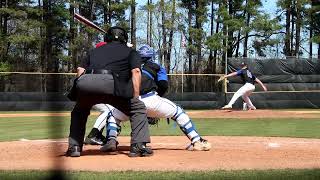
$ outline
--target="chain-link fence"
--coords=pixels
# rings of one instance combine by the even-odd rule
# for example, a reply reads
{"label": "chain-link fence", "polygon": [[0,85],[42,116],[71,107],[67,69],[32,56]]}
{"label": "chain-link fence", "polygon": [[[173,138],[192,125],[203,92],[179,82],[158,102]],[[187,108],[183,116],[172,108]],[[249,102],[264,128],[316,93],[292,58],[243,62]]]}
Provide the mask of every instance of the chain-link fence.
{"label": "chain-link fence", "polygon": [[[66,94],[71,87],[75,77],[75,73],[43,73],[21,72],[0,72],[0,110],[61,110],[59,109],[70,110],[74,103],[67,99]],[[216,108],[220,106],[224,98],[222,85],[221,83],[217,83],[217,80],[221,74],[169,74],[169,88],[165,97],[182,105],[185,107],[194,109],[199,108]]]}
{"label": "chain-link fence", "polygon": [[[251,97],[255,105],[259,108],[293,108],[297,107],[306,108],[316,108],[320,107],[320,60],[314,59],[299,59],[295,58],[279,59],[262,59],[240,58],[229,58],[227,63],[226,70],[227,73],[233,72],[237,70],[241,62],[246,62],[250,70],[268,87],[268,92],[263,92],[261,88],[257,85],[255,91]],[[41,73],[19,72],[0,72],[0,110],[18,110],[71,109],[74,102],[69,101],[65,95],[68,90],[72,85],[75,73]],[[186,108],[196,109],[199,108],[219,108],[227,102],[232,96],[242,85],[241,81],[238,77],[228,78],[228,83],[218,83],[217,80],[223,74],[169,74],[169,92],[164,96]],[[235,107],[242,107],[241,101],[238,101]]]}

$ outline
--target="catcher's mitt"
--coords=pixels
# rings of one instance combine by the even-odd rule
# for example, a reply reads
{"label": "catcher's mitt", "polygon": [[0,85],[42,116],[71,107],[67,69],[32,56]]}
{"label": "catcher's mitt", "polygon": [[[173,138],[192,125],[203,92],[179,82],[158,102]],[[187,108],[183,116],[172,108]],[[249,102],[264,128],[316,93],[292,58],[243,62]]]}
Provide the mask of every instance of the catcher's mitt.
{"label": "catcher's mitt", "polygon": [[218,80],[218,82],[219,82],[225,79],[225,76],[221,76]]}
{"label": "catcher's mitt", "polygon": [[149,125],[157,125],[160,119],[161,118],[149,117],[147,118],[148,120]]}

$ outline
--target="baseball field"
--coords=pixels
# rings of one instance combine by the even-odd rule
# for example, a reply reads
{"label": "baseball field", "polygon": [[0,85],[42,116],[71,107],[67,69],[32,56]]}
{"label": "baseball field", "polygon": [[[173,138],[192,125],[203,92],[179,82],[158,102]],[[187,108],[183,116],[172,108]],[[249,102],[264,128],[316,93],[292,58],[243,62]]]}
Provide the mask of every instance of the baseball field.
{"label": "baseball field", "polygon": [[[130,124],[127,122],[122,125],[121,137],[119,137],[119,150],[117,154],[110,154],[101,152],[98,146],[86,145],[81,158],[71,158],[63,156],[67,146],[67,139],[70,122],[70,112],[0,112],[0,179],[45,179],[50,178],[81,179],[320,179],[320,110],[313,110],[292,109],[288,110],[271,110],[237,111],[215,110],[187,111],[194,122],[199,133],[212,144],[212,149],[208,151],[189,151],[185,150],[189,142],[172,120],[169,124],[163,119],[158,125],[150,127],[152,144],[150,143],[154,151],[154,157],[128,158],[130,139]],[[98,113],[93,111],[87,125],[87,133],[89,132]]]}

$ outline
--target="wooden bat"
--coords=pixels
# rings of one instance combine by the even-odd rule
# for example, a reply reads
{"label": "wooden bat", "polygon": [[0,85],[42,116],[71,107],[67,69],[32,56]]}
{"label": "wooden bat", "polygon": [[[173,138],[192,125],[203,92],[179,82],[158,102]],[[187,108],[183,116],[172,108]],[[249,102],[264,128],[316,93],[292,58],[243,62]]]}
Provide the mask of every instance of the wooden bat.
{"label": "wooden bat", "polygon": [[[95,29],[101,32],[106,33],[106,31],[100,27],[95,24],[91,21],[77,13],[75,13],[74,16],[77,20],[83,23],[83,24]],[[133,44],[129,43],[127,43],[128,48],[129,47],[133,47]]]}
{"label": "wooden bat", "polygon": [[91,21],[84,17],[79,14],[75,13],[74,16],[77,20],[83,23],[88,26],[93,28],[101,32],[106,33],[106,31],[100,27],[95,24]]}

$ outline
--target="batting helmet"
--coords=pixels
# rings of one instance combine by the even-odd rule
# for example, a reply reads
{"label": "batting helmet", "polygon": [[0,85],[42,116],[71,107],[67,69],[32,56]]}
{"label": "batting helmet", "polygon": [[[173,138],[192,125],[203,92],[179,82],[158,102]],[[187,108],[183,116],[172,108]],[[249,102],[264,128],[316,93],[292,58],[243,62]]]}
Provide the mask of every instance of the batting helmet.
{"label": "batting helmet", "polygon": [[123,28],[116,26],[109,28],[106,35],[106,41],[108,42],[115,41],[119,41],[125,43],[128,41],[128,35],[126,31]]}
{"label": "batting helmet", "polygon": [[143,45],[139,48],[138,52],[141,57],[145,63],[146,60],[150,60],[153,61],[154,57],[155,57],[156,53],[149,45]]}

